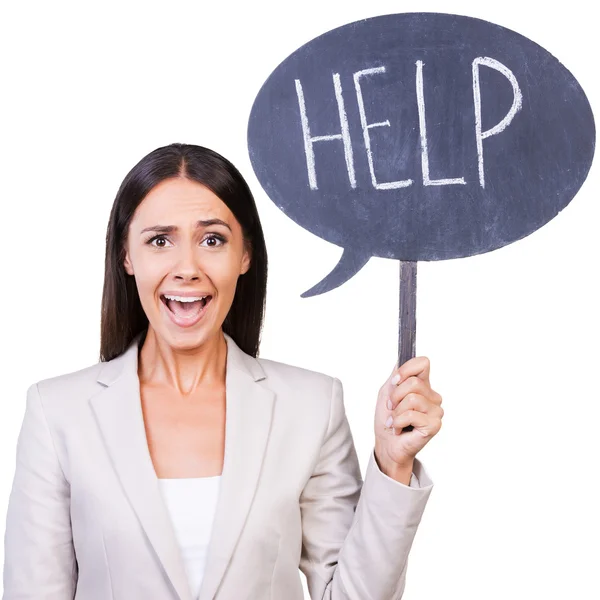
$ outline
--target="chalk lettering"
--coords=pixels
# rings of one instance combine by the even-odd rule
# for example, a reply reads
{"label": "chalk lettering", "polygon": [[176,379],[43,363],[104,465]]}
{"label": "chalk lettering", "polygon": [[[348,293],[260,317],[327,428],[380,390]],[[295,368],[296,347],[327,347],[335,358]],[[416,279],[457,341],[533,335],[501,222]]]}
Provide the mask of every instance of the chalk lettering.
{"label": "chalk lettering", "polygon": [[[511,70],[497,60],[487,57],[477,57],[472,64],[473,93],[474,97],[476,139],[478,159],[479,181],[482,188],[485,188],[485,182],[483,152],[483,140],[501,132],[508,126],[516,114],[522,107],[522,93],[515,77]],[[513,90],[513,103],[508,113],[497,125],[482,133],[481,113],[482,115],[481,98],[479,76],[479,65],[483,65],[495,69],[504,75],[511,83]]]}
{"label": "chalk lettering", "polygon": [[423,61],[418,60],[416,63],[416,89],[419,118],[419,122],[421,149],[421,159],[423,182],[424,186],[436,185],[466,184],[464,177],[451,179],[447,178],[434,180],[430,179],[429,164],[429,158],[427,140],[424,93],[423,88]]}
{"label": "chalk lettering", "polygon": [[355,72],[353,76],[359,109],[361,123],[373,188],[384,190],[408,187],[414,182],[410,179],[382,183],[378,183],[375,174],[370,140],[369,129],[377,127],[390,126],[389,120],[382,122],[368,124],[366,116],[364,102],[359,78],[369,75],[385,72],[385,66],[367,69]]}
{"label": "chalk lettering", "polygon": [[302,85],[299,79],[295,79],[295,83],[300,111],[308,175],[310,189],[314,190],[318,189],[317,183],[313,145],[314,143],[319,141],[342,140],[344,146],[345,160],[350,184],[352,188],[356,188],[356,181],[353,160],[353,155],[352,146],[341,86],[340,77],[338,73],[334,73],[333,78],[334,88],[341,128],[341,134],[335,134],[316,136],[311,136]]}

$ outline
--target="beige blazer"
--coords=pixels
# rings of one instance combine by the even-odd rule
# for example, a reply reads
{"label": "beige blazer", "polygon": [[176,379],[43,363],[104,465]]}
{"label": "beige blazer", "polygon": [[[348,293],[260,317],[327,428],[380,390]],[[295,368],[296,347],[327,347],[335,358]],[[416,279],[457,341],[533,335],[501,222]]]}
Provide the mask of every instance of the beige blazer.
{"label": "beige blazer", "polygon": [[[379,469],[371,451],[364,484],[345,411],[340,380],[323,374],[246,354],[227,336],[226,394],[226,438],[221,485],[203,583],[197,600],[301,600],[303,596],[299,569],[305,574],[312,600],[398,600],[403,594],[409,551],[433,484],[417,458],[410,487],[385,476]],[[23,424],[18,438],[16,469],[8,507],[5,537],[4,600],[193,600],[173,528],[157,482],[146,439],[137,371],[139,335],[121,356],[72,373],[40,381],[29,388]]]}

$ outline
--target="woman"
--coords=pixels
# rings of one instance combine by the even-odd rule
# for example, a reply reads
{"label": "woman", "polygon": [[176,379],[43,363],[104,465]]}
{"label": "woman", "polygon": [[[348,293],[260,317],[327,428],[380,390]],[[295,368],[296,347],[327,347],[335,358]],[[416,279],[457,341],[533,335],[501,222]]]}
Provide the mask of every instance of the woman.
{"label": "woman", "polygon": [[244,179],[231,163],[208,148],[174,143],[150,153],[131,170],[118,191],[109,219],[102,310],[100,363],[31,385],[17,448],[17,465],[9,503],[5,539],[4,599],[32,599],[301,600],[302,589],[298,568],[306,575],[311,599],[396,599],[402,597],[409,551],[433,484],[415,455],[441,427],[441,396],[430,388],[428,358],[416,357],[395,369],[380,390],[375,413],[375,441],[364,483],[344,408],[341,383],[337,378],[257,357],[266,291],[267,254],[255,203]]}

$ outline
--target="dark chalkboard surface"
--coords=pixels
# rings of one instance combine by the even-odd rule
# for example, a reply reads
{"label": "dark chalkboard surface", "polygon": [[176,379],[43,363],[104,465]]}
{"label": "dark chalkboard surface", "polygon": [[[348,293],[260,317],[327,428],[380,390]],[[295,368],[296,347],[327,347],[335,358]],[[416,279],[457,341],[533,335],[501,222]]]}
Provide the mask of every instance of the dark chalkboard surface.
{"label": "dark chalkboard surface", "polygon": [[248,142],[251,161],[258,179],[274,203],[293,220],[315,234],[345,249],[339,263],[325,279],[303,294],[304,298],[328,291],[348,280],[373,256],[400,259],[402,281],[400,363],[414,355],[414,295],[416,287],[416,261],[458,258],[491,251],[527,236],[551,220],[570,202],[588,175],[595,148],[595,120],[584,92],[571,73],[545,49],[514,31],[475,18],[437,13],[409,13],[381,16],[351,23],[323,34],[296,50],[273,71],[258,93],[249,117]]}

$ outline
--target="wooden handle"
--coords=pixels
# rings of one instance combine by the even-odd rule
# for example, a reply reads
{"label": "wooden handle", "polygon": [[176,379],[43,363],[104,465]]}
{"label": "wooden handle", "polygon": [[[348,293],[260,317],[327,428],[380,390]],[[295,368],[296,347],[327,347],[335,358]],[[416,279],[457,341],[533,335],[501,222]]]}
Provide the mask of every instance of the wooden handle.
{"label": "wooden handle", "polygon": [[[398,365],[400,366],[410,359],[415,357],[416,339],[416,294],[417,272],[417,261],[400,261],[399,317]],[[402,432],[414,430],[414,426],[410,425],[402,429]]]}

